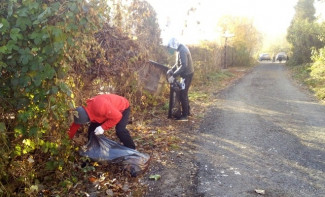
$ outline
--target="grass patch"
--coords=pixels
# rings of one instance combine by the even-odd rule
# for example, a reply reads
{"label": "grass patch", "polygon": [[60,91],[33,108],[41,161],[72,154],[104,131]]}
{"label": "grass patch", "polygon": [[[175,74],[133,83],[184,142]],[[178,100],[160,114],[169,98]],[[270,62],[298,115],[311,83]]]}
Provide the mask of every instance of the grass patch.
{"label": "grass patch", "polygon": [[191,91],[193,92],[189,92],[189,100],[194,101],[201,101],[208,98],[208,94],[203,92],[195,91]]}
{"label": "grass patch", "polygon": [[319,99],[322,100],[324,100],[325,96],[325,89],[324,87],[325,81],[320,78],[318,78],[311,76],[312,68],[310,64],[305,64],[307,65],[291,66],[289,67],[291,72],[292,77],[297,81],[302,84],[312,93]]}
{"label": "grass patch", "polygon": [[310,79],[310,75],[311,69],[310,71],[310,66],[308,63],[307,65],[291,66],[289,67],[291,71],[293,78],[298,81],[306,85],[308,85],[308,79]]}
{"label": "grass patch", "polygon": [[211,72],[208,76],[209,81],[213,82],[217,82],[225,79],[230,78],[234,76],[234,74],[227,70],[223,71],[224,70],[220,70],[220,71],[212,73]]}

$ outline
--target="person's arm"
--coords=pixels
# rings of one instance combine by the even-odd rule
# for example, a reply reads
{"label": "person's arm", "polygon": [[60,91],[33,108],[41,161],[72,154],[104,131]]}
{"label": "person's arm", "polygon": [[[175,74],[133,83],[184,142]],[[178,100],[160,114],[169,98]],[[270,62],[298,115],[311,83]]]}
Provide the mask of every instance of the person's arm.
{"label": "person's arm", "polygon": [[73,124],[71,125],[69,130],[68,133],[69,138],[72,139],[76,133],[78,129],[79,129],[81,125],[75,123],[71,123]]}
{"label": "person's arm", "polygon": [[177,68],[177,61],[176,64],[172,66],[173,67],[169,70],[172,70],[174,73]]}
{"label": "person's arm", "polygon": [[168,70],[166,74],[168,75],[166,76],[172,76],[172,75],[177,68],[177,61],[175,65],[174,65],[169,69]]}

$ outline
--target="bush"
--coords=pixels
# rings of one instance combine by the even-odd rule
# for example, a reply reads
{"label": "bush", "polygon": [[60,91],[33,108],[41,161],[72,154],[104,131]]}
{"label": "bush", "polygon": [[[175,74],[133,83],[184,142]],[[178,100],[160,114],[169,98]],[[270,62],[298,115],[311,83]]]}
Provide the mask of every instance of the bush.
{"label": "bush", "polygon": [[85,54],[94,52],[80,45],[80,38],[84,38],[91,41],[96,39],[87,39],[87,37],[93,37],[92,32],[98,30],[99,26],[97,26],[100,17],[93,12],[95,8],[98,12],[104,7],[99,4],[86,3],[82,0],[58,1],[47,1],[37,0],[19,1],[9,0],[6,11],[1,12],[0,25],[1,38],[0,43],[0,94],[1,106],[0,115],[1,135],[0,142],[3,153],[0,160],[1,180],[1,191],[11,195],[16,191],[26,191],[35,184],[35,180],[46,172],[62,171],[70,159],[72,148],[66,138],[65,132],[67,128],[68,111],[73,105],[73,99],[74,95],[71,90],[72,84],[67,74],[71,69],[69,62],[73,58],[72,49],[79,47],[79,58],[74,59],[79,65],[87,62]]}
{"label": "bush", "polygon": [[311,70],[310,75],[310,79],[308,80],[313,82],[313,86],[312,87],[315,92],[317,97],[320,99],[324,100],[325,98],[325,87],[324,89],[325,83],[325,66],[324,68],[325,62],[325,48],[323,48],[317,51],[314,51],[312,57],[313,63],[310,69]]}

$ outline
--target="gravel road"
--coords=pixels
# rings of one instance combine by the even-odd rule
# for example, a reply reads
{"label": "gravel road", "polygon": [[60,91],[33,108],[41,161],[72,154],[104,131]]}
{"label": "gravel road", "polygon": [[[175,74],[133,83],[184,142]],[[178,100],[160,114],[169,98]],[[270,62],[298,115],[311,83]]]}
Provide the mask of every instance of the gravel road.
{"label": "gravel road", "polygon": [[199,165],[196,179],[198,196],[214,196],[219,197],[226,196],[233,197],[252,196],[311,197],[325,196],[325,106],[318,103],[311,95],[290,79],[285,66],[278,63],[265,63],[256,67],[248,74],[231,86],[217,95],[215,104],[206,115],[195,140],[196,148],[195,159]]}

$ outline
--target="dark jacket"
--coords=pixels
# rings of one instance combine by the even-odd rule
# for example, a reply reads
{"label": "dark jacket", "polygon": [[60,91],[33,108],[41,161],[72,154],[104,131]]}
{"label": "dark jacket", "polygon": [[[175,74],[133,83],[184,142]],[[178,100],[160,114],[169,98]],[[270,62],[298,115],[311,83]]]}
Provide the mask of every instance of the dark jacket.
{"label": "dark jacket", "polygon": [[172,68],[173,72],[173,76],[175,77],[179,76],[184,77],[193,73],[194,71],[191,54],[189,50],[185,45],[181,44],[180,44],[177,50],[177,58],[176,63]]}

